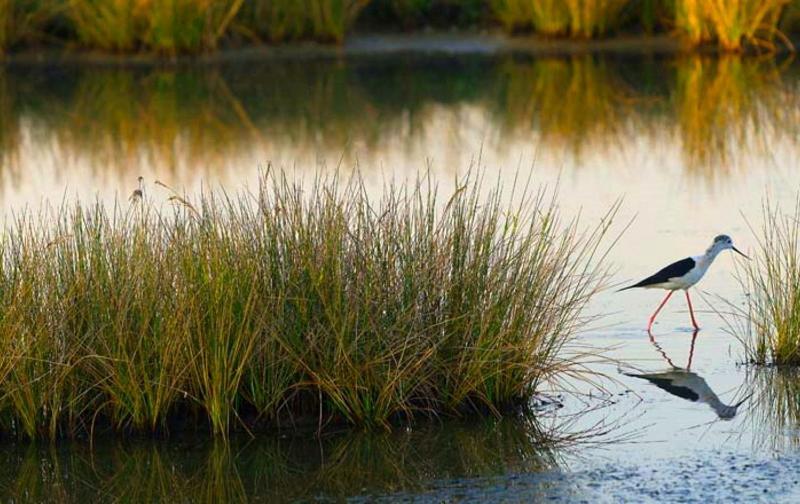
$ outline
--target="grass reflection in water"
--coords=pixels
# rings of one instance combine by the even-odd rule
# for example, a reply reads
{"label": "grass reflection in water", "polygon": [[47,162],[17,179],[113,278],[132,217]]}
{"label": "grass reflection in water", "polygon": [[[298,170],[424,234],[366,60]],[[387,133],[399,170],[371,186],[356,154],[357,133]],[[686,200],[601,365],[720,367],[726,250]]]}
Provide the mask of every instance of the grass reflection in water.
{"label": "grass reflection in water", "polygon": [[[511,140],[529,142],[538,149],[580,157],[599,150],[624,152],[635,147],[641,137],[677,143],[683,154],[683,166],[688,173],[713,181],[735,169],[745,169],[748,154],[762,154],[777,138],[790,137],[795,130],[796,72],[771,59],[687,57],[676,58],[585,55],[566,58],[490,57],[428,57],[358,58],[345,61],[315,60],[299,62],[231,62],[221,65],[129,68],[81,66],[53,68],[44,66],[8,67],[0,74],[1,162],[7,184],[41,162],[42,150],[51,155],[60,171],[84,166],[97,176],[112,174],[134,180],[144,165],[162,177],[180,170],[207,172],[236,169],[291,152],[290,158],[320,156],[352,162],[366,155],[382,159],[414,149],[430,154],[451,139],[480,127],[486,147],[501,151]],[[469,113],[477,113],[478,123],[470,122]]]}
{"label": "grass reflection in water", "polygon": [[754,393],[754,400],[749,412],[756,436],[756,443],[768,448],[779,450],[785,448],[797,448],[800,444],[800,369],[786,367],[773,367],[769,368],[757,368],[750,371],[748,383]]}
{"label": "grass reflection in water", "polygon": [[98,496],[103,500],[147,502],[232,502],[255,496],[267,502],[289,501],[320,498],[337,499],[360,494],[381,494],[424,489],[434,481],[458,478],[487,478],[512,473],[530,473],[558,469],[560,462],[558,446],[535,422],[526,418],[508,418],[475,423],[428,424],[417,429],[392,433],[349,433],[324,438],[267,436],[253,440],[232,440],[228,443],[176,439],[168,442],[143,440],[124,443],[97,441],[93,450],[81,443],[53,446],[19,445],[10,451],[7,467],[0,475],[0,495],[4,499],[77,501]]}

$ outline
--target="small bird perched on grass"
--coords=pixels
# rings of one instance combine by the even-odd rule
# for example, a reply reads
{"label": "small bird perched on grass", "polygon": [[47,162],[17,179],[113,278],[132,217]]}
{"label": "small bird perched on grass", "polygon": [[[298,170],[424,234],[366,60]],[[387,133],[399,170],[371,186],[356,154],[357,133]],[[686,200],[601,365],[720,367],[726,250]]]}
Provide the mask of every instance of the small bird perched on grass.
{"label": "small bird perched on grass", "polygon": [[143,197],[143,177],[139,175],[138,180],[138,188],[134,190],[129,198],[129,202],[134,202],[141,201]]}
{"label": "small bird perched on grass", "polygon": [[673,263],[635,284],[619,290],[618,292],[634,288],[657,288],[664,289],[669,291],[664,299],[650,318],[647,329],[649,333],[657,315],[675,291],[680,289],[684,290],[689,308],[692,323],[695,329],[700,329],[694,315],[688,289],[697,283],[704,275],[718,254],[724,250],[731,249],[744,257],[750,259],[734,246],[731,238],[726,235],[718,235],[704,254],[683,259]]}

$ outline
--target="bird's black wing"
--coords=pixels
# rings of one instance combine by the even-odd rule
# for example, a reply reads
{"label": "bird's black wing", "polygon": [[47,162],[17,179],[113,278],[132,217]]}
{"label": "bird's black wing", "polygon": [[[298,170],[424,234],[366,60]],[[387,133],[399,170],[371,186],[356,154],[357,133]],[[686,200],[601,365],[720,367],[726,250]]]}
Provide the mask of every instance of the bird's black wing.
{"label": "bird's black wing", "polygon": [[644,375],[631,374],[625,373],[628,376],[644,379],[648,381],[671,394],[693,402],[697,401],[699,398],[699,394],[687,387],[675,386],[671,380],[667,378],[655,377]]}
{"label": "bird's black wing", "polygon": [[619,290],[625,290],[638,287],[643,287],[668,282],[671,278],[680,277],[688,273],[691,269],[695,267],[696,263],[693,258],[685,258],[669,265],[650,276],[633,285],[624,288]]}

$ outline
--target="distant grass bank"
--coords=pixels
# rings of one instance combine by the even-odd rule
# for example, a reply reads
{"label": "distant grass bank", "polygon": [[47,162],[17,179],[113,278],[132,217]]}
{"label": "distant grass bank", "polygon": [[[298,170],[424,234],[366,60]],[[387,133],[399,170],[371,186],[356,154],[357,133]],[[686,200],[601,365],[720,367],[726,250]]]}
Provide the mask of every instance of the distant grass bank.
{"label": "distant grass bank", "polygon": [[498,412],[522,406],[546,383],[578,371],[565,348],[587,320],[583,308],[605,279],[604,252],[613,209],[597,227],[584,231],[576,220],[564,220],[546,193],[525,191],[521,180],[512,197],[521,204],[505,211],[500,187],[484,193],[480,179],[462,180],[453,194],[439,196],[429,177],[420,178],[405,189],[390,185],[379,202],[369,198],[360,178],[321,177],[302,185],[275,173],[265,175],[257,192],[231,196],[217,191],[190,202],[175,193],[169,198],[177,207],[157,205],[146,194],[109,209],[102,205],[64,207],[51,213],[21,216],[5,229],[0,244],[0,433],[36,438],[78,435],[108,428],[121,432],[161,432],[177,420],[206,426],[222,436],[234,427],[307,421],[385,427],[395,418]]}
{"label": "distant grass bank", "polygon": [[790,46],[785,34],[794,32],[800,25],[800,0],[375,0],[0,0],[0,53],[46,44],[116,53],[190,54],[215,50],[220,46],[239,47],[252,44],[309,41],[340,43],[354,29],[397,31],[433,27],[491,28],[498,27],[510,33],[528,32],[542,36],[589,39],[627,33],[669,33],[691,47],[711,44],[727,51],[740,51],[748,47],[761,50],[773,50],[778,43]]}

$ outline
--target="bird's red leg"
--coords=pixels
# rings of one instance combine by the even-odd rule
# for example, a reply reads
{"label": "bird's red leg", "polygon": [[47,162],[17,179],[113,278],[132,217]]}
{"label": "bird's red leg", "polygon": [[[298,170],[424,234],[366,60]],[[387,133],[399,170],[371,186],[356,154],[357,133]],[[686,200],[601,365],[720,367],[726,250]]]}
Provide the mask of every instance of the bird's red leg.
{"label": "bird's red leg", "polygon": [[673,293],[675,291],[669,291],[668,293],[649,320],[648,329],[647,327],[648,332],[650,332],[653,324],[657,315],[666,303]]}
{"label": "bird's red leg", "polygon": [[698,325],[693,312],[693,309],[688,290],[685,293],[690,312],[691,319],[694,327],[695,329],[699,329],[699,325]]}

